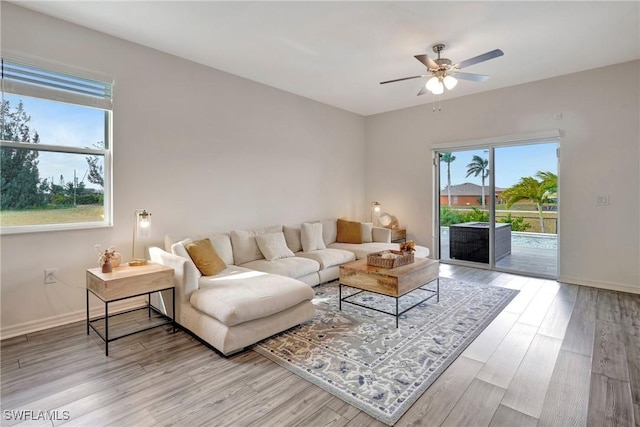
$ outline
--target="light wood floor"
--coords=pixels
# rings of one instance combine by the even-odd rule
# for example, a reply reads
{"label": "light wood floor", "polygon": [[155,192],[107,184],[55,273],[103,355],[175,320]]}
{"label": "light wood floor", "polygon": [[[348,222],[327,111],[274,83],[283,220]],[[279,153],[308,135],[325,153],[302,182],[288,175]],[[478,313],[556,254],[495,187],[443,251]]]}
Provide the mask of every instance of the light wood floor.
{"label": "light wood floor", "polygon": [[[383,424],[250,350],[226,359],[201,344],[185,332],[169,333],[170,328],[158,328],[110,343],[110,357],[104,357],[104,344],[93,331],[87,337],[84,322],[1,341],[1,381],[2,425],[19,425],[6,410],[58,410],[60,419],[66,413],[71,419],[25,425],[141,426],[152,425],[294,426],[375,426]],[[448,265],[443,265],[440,275],[519,289],[519,295],[399,420],[397,426],[547,426],[640,425],[640,296],[562,284],[552,281]],[[135,315],[125,315],[120,320],[129,320]]]}

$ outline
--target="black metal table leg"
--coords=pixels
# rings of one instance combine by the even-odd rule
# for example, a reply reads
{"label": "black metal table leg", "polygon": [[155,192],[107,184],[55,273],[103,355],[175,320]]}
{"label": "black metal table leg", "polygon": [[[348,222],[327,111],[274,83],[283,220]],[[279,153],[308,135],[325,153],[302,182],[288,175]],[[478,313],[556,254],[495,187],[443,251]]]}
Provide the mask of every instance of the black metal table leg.
{"label": "black metal table leg", "polygon": [[173,328],[173,333],[177,332],[176,331],[176,323],[175,318],[176,320],[175,301],[175,288],[176,287],[172,288],[172,308]]}
{"label": "black metal table leg", "polygon": [[108,356],[109,344],[109,339],[108,320],[109,317],[108,312],[108,302],[105,302],[105,356],[109,357]]}
{"label": "black metal table leg", "polygon": [[86,325],[87,335],[89,335],[90,325],[89,327],[90,322],[89,311],[89,291],[90,290],[86,289]]}
{"label": "black metal table leg", "polygon": [[[176,293],[175,286],[159,290],[151,293],[143,293],[106,301],[87,287],[86,291],[87,325],[87,334],[89,334],[91,328],[105,343],[105,356],[109,356],[109,343],[121,338],[150,329],[166,325],[171,324],[173,328],[173,334],[178,329],[175,315],[176,300],[175,302]],[[109,328],[109,317],[119,316],[124,314],[143,310],[154,311],[161,315],[163,322],[135,330],[135,331],[122,334],[117,334],[117,327],[115,333],[110,333]],[[110,302],[115,302],[131,298],[144,296],[145,294],[149,299],[147,307],[142,306],[110,315],[108,306]],[[168,291],[170,288],[172,292],[172,299],[173,317],[166,314],[167,309],[164,312],[153,306],[150,302],[150,294],[157,292]],[[98,317],[92,320],[89,313],[89,292],[93,293],[104,302],[104,317]],[[94,322],[101,322],[104,318],[104,331],[100,330]]]}
{"label": "black metal table leg", "polygon": [[341,293],[343,284],[339,284],[339,309],[341,312],[342,300]]}

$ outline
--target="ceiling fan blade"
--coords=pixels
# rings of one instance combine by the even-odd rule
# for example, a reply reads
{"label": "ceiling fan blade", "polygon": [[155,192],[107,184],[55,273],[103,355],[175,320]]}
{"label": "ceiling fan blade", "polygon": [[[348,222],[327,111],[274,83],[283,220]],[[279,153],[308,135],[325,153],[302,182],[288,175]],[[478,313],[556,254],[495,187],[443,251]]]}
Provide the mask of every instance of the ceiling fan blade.
{"label": "ceiling fan blade", "polygon": [[427,55],[426,54],[423,54],[419,55],[415,55],[414,57],[428,68],[431,69],[438,69],[439,65],[432,59]]}
{"label": "ceiling fan blade", "polygon": [[423,95],[429,91],[426,89],[426,85],[424,86],[423,86],[421,90],[417,93],[417,96]]}
{"label": "ceiling fan blade", "polygon": [[466,60],[453,65],[451,68],[461,69],[482,62],[504,55],[503,51],[499,49],[495,49],[495,50],[488,52]]}
{"label": "ceiling fan blade", "polygon": [[458,79],[467,80],[478,82],[483,82],[487,80],[490,76],[486,75],[469,73],[459,72],[454,72],[449,74]]}
{"label": "ceiling fan blade", "polygon": [[418,78],[427,77],[427,75],[417,75],[419,76],[414,76],[402,78],[386,81],[380,82],[380,84],[384,84],[396,82],[401,81]]}

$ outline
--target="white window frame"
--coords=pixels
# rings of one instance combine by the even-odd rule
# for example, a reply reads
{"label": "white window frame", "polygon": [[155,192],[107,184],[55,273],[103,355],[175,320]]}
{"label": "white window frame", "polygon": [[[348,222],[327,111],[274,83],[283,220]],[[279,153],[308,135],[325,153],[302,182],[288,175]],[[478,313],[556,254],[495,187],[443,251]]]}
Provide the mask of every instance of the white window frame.
{"label": "white window frame", "polygon": [[[95,97],[6,79],[2,77],[1,88],[3,98],[5,93],[21,96],[65,103],[104,110],[106,118],[104,149],[42,144],[29,144],[18,142],[0,140],[0,147],[27,149],[36,151],[103,156],[104,160],[103,210],[104,216],[103,221],[70,223],[41,224],[18,226],[0,226],[0,235],[98,228],[113,227],[113,184],[112,179],[113,121],[112,96],[103,98]],[[2,59],[23,65],[30,66],[51,72],[64,74],[83,79],[91,80],[109,85],[110,91],[113,91],[113,78],[86,70],[80,70],[57,64],[3,53]]]}

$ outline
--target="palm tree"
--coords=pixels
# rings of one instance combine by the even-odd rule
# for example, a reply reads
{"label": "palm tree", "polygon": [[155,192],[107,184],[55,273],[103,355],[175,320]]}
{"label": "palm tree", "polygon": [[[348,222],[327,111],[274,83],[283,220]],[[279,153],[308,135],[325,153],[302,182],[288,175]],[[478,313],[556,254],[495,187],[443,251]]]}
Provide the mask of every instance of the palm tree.
{"label": "palm tree", "polygon": [[451,207],[451,190],[450,192],[451,184],[451,179],[450,166],[451,162],[455,161],[456,157],[449,152],[440,153],[440,161],[447,163],[447,191],[448,203],[448,207]]}
{"label": "palm tree", "polygon": [[553,173],[548,171],[544,172],[542,171],[538,171],[535,176],[542,181],[542,185],[546,188],[549,193],[552,194],[557,193],[558,185],[558,179],[557,175]]}
{"label": "palm tree", "polygon": [[473,155],[472,162],[467,165],[467,173],[466,178],[473,174],[476,178],[479,174],[481,176],[482,184],[482,208],[485,209],[485,180],[489,175],[488,163],[488,159],[484,159],[479,156]]}
{"label": "palm tree", "polygon": [[506,200],[506,207],[509,208],[515,203],[521,200],[526,199],[530,200],[536,204],[540,222],[541,231],[545,234],[544,220],[542,210],[542,206],[548,203],[551,197],[557,190],[557,175],[550,172],[543,172],[539,171],[536,175],[540,181],[532,177],[524,177],[515,185],[505,190],[502,195]]}

